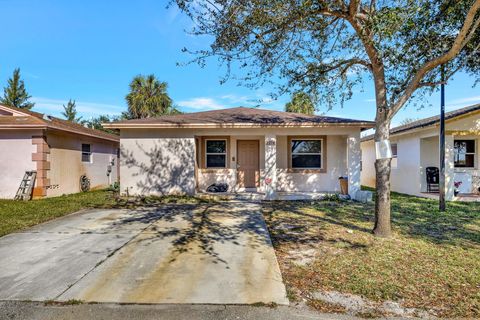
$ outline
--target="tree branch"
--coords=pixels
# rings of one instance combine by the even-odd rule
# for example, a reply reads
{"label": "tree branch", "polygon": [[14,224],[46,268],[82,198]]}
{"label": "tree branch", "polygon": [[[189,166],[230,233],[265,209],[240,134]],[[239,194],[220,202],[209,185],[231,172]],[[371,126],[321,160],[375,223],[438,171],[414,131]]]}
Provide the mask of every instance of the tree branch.
{"label": "tree branch", "polygon": [[425,87],[434,87],[438,85],[445,84],[446,84],[446,81],[440,81],[436,82],[423,82],[419,83],[418,88]]}
{"label": "tree branch", "polygon": [[442,55],[424,64],[417,72],[406,88],[404,93],[391,108],[389,115],[390,119],[398,112],[418,88],[424,76],[429,72],[435,68],[455,58],[469,41],[472,37],[480,23],[479,19],[475,20],[475,17],[480,10],[480,0],[476,0],[467,13],[464,23],[453,44],[449,51]]}

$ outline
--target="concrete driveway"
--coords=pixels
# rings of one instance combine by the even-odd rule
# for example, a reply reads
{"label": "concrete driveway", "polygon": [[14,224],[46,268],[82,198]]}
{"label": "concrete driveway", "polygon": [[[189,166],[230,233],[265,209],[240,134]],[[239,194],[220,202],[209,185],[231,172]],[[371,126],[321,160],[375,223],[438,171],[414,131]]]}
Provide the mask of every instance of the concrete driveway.
{"label": "concrete driveway", "polygon": [[0,300],[56,300],[63,301],[74,299],[91,302],[134,303],[196,303],[219,304],[248,304],[258,302],[288,304],[284,285],[269,235],[258,204],[246,202],[223,202],[197,205],[165,205],[160,207],[134,210],[97,210],[70,215],[38,226],[27,231],[8,235],[0,239]]}

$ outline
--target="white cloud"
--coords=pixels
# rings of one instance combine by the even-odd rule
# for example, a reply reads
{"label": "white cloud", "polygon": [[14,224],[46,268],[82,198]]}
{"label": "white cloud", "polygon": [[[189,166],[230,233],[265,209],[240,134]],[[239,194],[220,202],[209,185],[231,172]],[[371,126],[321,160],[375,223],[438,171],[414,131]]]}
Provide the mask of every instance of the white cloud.
{"label": "white cloud", "polygon": [[183,100],[176,103],[180,106],[197,110],[216,110],[225,108],[225,106],[219,103],[213,99],[212,98],[202,97],[198,97],[196,98],[192,98],[188,100]]}
{"label": "white cloud", "polygon": [[220,95],[220,99],[228,101],[229,103],[238,104],[248,105],[253,103],[252,102],[251,99],[247,96],[241,96],[234,94],[229,94],[221,96]]}
{"label": "white cloud", "polygon": [[[120,115],[124,108],[120,106],[100,103],[90,102],[76,101],[76,106],[78,114],[84,117],[90,117],[107,114],[110,115]],[[31,100],[35,103],[34,110],[40,112],[55,116],[61,116],[61,112],[63,112],[63,105],[67,105],[68,100],[55,99],[40,97],[32,97]]]}
{"label": "white cloud", "polygon": [[468,97],[451,100],[452,101],[447,102],[446,107],[446,111],[450,111],[458,109],[472,105],[478,103],[480,103],[480,96],[470,96],[472,97]]}
{"label": "white cloud", "polygon": [[479,102],[480,100],[480,96],[471,96],[473,97],[469,97],[457,99],[450,101],[449,104],[461,104],[472,103]]}
{"label": "white cloud", "polygon": [[211,97],[196,97],[176,102],[177,105],[181,107],[197,111],[210,110],[215,110],[241,106],[248,107],[256,107],[272,109],[283,109],[283,105],[280,105],[277,100],[273,99],[267,95],[265,95],[260,92],[255,92],[252,96],[233,94],[227,94]]}

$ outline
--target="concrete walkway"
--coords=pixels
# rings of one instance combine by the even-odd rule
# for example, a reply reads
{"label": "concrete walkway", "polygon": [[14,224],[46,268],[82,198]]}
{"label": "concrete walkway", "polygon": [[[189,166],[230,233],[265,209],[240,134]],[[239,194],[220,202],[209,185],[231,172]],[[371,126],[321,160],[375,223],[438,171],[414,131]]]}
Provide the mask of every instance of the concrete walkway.
{"label": "concrete walkway", "polygon": [[153,209],[131,210],[98,210],[71,215],[36,227],[21,233],[11,234],[0,239],[0,300],[30,300],[37,301],[52,300],[65,301],[73,299],[89,302],[126,303],[171,303],[248,304],[259,302],[267,303],[288,304],[285,289],[273,248],[258,204],[246,202],[223,202],[212,204],[188,205],[167,205]]}

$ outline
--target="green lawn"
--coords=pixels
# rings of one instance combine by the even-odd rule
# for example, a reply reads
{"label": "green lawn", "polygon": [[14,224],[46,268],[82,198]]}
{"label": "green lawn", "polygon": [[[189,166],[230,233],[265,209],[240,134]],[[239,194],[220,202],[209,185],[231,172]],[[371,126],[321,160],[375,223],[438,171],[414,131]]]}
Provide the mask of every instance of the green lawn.
{"label": "green lawn", "polygon": [[71,213],[75,212],[81,209],[113,205],[115,202],[112,192],[101,190],[43,199],[28,201],[0,200],[0,236],[16,231]]}
{"label": "green lawn", "polygon": [[114,191],[101,190],[97,190],[84,193],[80,193],[62,196],[29,201],[0,200],[0,236],[30,227],[37,224],[62,216],[84,209],[93,208],[133,208],[141,206],[154,206],[163,203],[194,203],[205,202],[206,200],[185,196],[176,196],[133,198],[129,199],[116,197]]}
{"label": "green lawn", "polygon": [[[264,204],[266,218],[289,294],[294,299],[306,298],[309,304],[324,311],[339,311],[338,306],[333,305],[325,307],[325,303],[311,299],[312,293],[316,291],[335,291],[360,295],[375,302],[390,300],[400,302],[403,306],[421,309],[442,317],[480,317],[480,203],[448,203],[448,212],[439,214],[437,201],[397,194],[392,194],[392,217],[395,235],[390,239],[375,238],[370,232],[373,226],[374,204],[329,201],[309,202],[277,202]],[[295,264],[299,252],[312,252],[316,252],[313,259],[305,265]]]}

